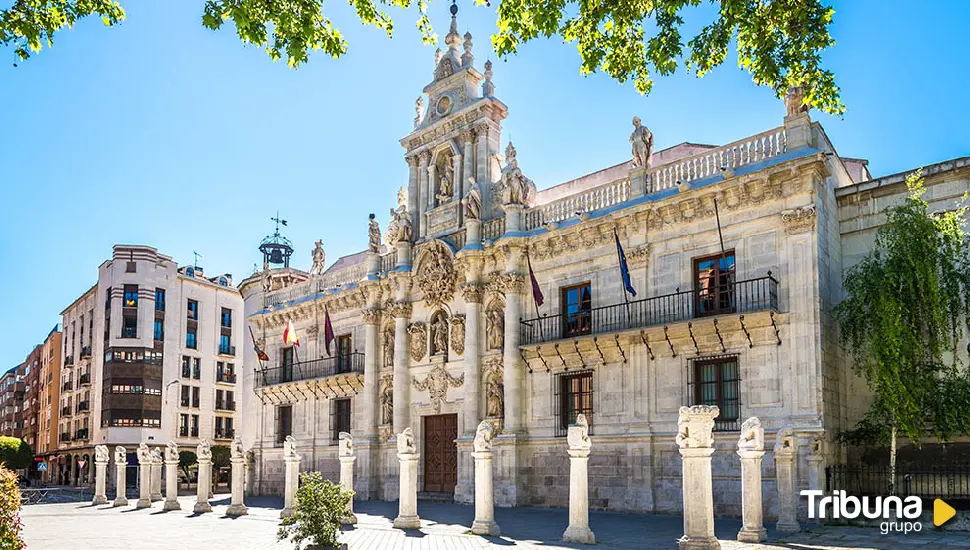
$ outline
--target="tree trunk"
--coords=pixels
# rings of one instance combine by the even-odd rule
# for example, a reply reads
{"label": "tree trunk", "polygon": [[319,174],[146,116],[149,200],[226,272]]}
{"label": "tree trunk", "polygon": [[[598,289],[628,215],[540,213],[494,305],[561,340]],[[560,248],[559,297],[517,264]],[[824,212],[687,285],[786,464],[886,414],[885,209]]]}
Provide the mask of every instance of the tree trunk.
{"label": "tree trunk", "polygon": [[896,491],[895,483],[896,477],[896,460],[897,438],[897,429],[894,423],[891,428],[890,452],[889,493],[890,496],[896,496]]}

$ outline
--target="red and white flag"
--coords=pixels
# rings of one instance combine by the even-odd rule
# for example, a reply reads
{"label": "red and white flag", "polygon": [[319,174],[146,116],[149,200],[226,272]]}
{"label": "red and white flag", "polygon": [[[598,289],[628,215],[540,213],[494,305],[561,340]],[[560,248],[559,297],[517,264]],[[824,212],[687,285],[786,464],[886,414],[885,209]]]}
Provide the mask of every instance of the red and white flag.
{"label": "red and white flag", "polygon": [[283,333],[283,341],[284,345],[293,345],[299,347],[299,339],[295,328],[291,321],[292,320],[288,321]]}

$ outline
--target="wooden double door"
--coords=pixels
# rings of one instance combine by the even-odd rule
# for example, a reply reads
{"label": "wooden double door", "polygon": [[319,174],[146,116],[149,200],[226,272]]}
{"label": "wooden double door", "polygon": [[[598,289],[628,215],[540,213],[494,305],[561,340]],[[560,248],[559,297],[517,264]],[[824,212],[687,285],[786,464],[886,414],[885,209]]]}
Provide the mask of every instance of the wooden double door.
{"label": "wooden double door", "polygon": [[457,483],[457,476],[458,462],[456,441],[458,420],[456,414],[447,414],[423,417],[424,449],[424,491],[431,493],[453,493]]}

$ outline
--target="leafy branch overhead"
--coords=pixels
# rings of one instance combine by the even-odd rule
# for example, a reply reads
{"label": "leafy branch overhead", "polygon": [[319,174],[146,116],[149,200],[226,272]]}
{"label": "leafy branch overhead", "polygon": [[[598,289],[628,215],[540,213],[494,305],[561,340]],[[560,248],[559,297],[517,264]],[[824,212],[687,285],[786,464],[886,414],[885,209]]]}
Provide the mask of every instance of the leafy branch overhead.
{"label": "leafy branch overhead", "polygon": [[[501,58],[516,54],[521,46],[532,39],[558,37],[577,44],[583,74],[603,71],[620,82],[632,81],[640,94],[650,93],[655,75],[670,76],[681,65],[701,77],[725,61],[733,43],[738,51],[738,66],[750,73],[757,84],[770,87],[781,98],[790,87],[802,85],[808,105],[830,114],[841,114],[845,111],[832,72],[822,68],[820,53],[835,43],[829,32],[834,10],[818,0],[709,0],[717,10],[714,19],[685,44],[681,32],[688,11],[702,4],[702,0],[621,0],[602,2],[575,0],[502,0],[497,6],[498,20],[491,44]],[[205,0],[202,25],[215,31],[231,20],[241,41],[263,47],[274,61],[284,57],[292,68],[307,62],[311,53],[319,50],[336,58],[348,52],[348,42],[325,14],[325,0]],[[0,45],[13,45],[21,60],[40,50],[43,43],[51,45],[54,32],[87,15],[100,14],[106,25],[114,25],[126,17],[119,3],[109,0],[16,0],[12,8],[0,12]],[[418,15],[416,26],[425,43],[434,44],[437,40],[428,15],[430,0],[348,0],[360,22],[393,35],[394,23],[384,7],[406,10],[415,7]],[[489,4],[488,0],[474,0],[479,5]]]}

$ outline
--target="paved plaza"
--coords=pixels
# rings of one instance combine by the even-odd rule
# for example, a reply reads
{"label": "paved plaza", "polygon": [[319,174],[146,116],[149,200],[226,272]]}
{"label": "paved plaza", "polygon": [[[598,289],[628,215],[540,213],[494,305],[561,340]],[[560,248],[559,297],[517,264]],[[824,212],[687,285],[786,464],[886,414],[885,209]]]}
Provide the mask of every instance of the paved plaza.
{"label": "paved plaza", "polygon": [[[281,501],[271,498],[255,498],[250,501],[250,515],[235,519],[224,516],[229,500],[213,500],[213,513],[195,515],[191,513],[194,497],[180,497],[182,511],[162,512],[160,502],[151,509],[136,510],[132,507],[115,508],[74,503],[31,505],[22,511],[26,541],[30,550],[96,549],[101,550],[143,550],[288,549],[294,546],[288,542],[277,542],[275,537]],[[567,524],[567,510],[561,509],[525,508],[496,508],[496,518],[502,530],[502,537],[488,538],[468,534],[474,515],[473,506],[419,503],[422,526],[420,530],[402,531],[390,527],[397,510],[395,502],[366,501],[356,503],[357,526],[345,532],[341,538],[353,550],[376,549],[438,550],[495,549],[510,547],[552,550],[566,548],[628,549],[637,548],[673,549],[683,526],[682,517],[670,515],[641,515],[601,512],[590,512],[590,523],[599,543],[592,547],[563,544],[560,537]],[[821,527],[793,535],[782,535],[769,529],[769,544],[758,545],[737,543],[734,539],[740,527],[740,521],[726,519],[716,521],[716,533],[724,549],[765,550],[769,549],[834,550],[943,548],[970,549],[970,533],[923,532],[919,534],[882,536],[874,529],[836,527]]]}

